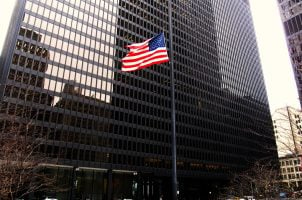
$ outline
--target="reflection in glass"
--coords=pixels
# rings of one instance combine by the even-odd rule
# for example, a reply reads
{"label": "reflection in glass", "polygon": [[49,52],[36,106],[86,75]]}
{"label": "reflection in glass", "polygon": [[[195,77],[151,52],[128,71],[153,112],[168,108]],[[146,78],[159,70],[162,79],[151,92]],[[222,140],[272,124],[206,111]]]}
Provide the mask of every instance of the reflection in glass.
{"label": "reflection in glass", "polygon": [[[51,47],[49,58],[47,71],[45,71],[44,88],[54,92],[61,93],[66,82],[72,81],[76,85],[82,88],[81,95],[95,98],[105,102],[110,103],[110,94],[112,91],[112,86],[111,82],[113,73],[112,72],[114,51],[113,48],[115,42],[113,36],[116,31],[116,24],[110,24],[103,22],[109,15],[113,20],[115,17],[107,13],[108,3],[100,2],[101,7],[98,9],[99,15],[104,17],[99,19],[94,19],[81,11],[80,12],[75,8],[54,0],[44,2],[55,9],[58,3],[58,8],[62,9],[64,13],[71,12],[78,12],[83,17],[72,19],[50,10],[50,19],[59,22],[59,26],[54,24],[50,21],[45,21],[26,14],[28,20],[28,24],[45,31],[52,32],[52,36],[47,35],[42,39],[45,46]],[[59,101],[59,97],[54,97],[53,106]],[[114,6],[110,5],[110,9],[115,13],[117,8]],[[43,10],[38,8],[37,4],[33,3],[34,9],[41,11]],[[103,30],[98,27],[90,27],[98,24],[102,24]],[[85,3],[81,2],[81,7],[86,8]],[[104,33],[105,30],[110,31],[110,35]],[[90,37],[99,35],[101,38]],[[25,7],[31,9],[30,4]],[[75,29],[80,33],[75,33]],[[69,52],[73,54],[66,55]],[[82,23],[79,19],[83,20]],[[88,34],[86,38],[85,34]]]}

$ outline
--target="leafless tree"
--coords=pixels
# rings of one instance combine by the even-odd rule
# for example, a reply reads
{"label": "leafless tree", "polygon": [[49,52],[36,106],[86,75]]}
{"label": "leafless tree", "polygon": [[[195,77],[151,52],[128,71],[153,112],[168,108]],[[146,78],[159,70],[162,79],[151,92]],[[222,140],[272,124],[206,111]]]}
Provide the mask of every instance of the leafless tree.
{"label": "leafless tree", "polygon": [[286,191],[286,189],[280,181],[279,170],[273,163],[265,161],[266,162],[257,162],[249,169],[239,173],[234,173],[230,182],[230,184],[221,191],[221,198],[228,196],[244,197],[245,196],[252,196],[256,199],[275,199],[279,193],[279,191]]}
{"label": "leafless tree", "polygon": [[[230,195],[239,197],[252,196],[257,199],[268,198],[276,198],[276,195],[280,192],[292,192],[295,187],[291,184],[285,184],[282,180],[280,167],[278,162],[274,158],[266,157],[268,158],[256,162],[248,169],[242,172],[235,173],[231,173],[230,177],[232,177],[229,185],[221,192],[222,196]],[[274,146],[267,146],[266,149],[278,152],[279,157],[287,156],[289,158],[297,158],[294,160],[300,160],[302,153],[302,148],[301,144],[302,138],[300,114],[299,110],[289,107],[286,107],[278,110],[274,113],[274,126],[277,148]],[[262,136],[260,133],[253,131],[253,134]]]}
{"label": "leafless tree", "polygon": [[273,116],[274,122],[274,126],[275,134],[277,145],[279,157],[281,157],[287,155],[292,155],[297,157],[298,155],[302,154],[302,147],[300,143],[302,140],[302,125],[300,117],[301,115],[299,110],[291,107],[284,107],[286,108],[281,108],[276,110]]}
{"label": "leafless tree", "polygon": [[[0,133],[0,199],[2,200],[20,198],[32,193],[39,191],[46,190],[48,191],[55,190],[55,178],[54,176],[43,172],[46,163],[55,163],[54,159],[47,158],[40,150],[40,147],[45,143],[43,133],[35,131],[33,122],[24,118],[19,118],[16,116],[3,115],[0,120],[2,129]],[[24,109],[17,115],[28,115],[28,113],[23,113]]]}

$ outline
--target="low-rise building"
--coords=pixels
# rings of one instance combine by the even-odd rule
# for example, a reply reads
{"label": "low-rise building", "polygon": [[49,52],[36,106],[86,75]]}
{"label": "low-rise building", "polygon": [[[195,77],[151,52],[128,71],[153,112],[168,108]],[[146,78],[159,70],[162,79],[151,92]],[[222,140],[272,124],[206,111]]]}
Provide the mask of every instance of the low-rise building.
{"label": "low-rise building", "polygon": [[279,158],[281,175],[282,179],[282,182],[287,183],[287,185],[291,187],[298,188],[302,186],[302,172],[301,163],[302,155],[298,155],[300,156],[288,156]]}
{"label": "low-rise building", "polygon": [[280,166],[280,173],[282,178],[282,182],[287,183],[287,185],[293,188],[300,188],[302,185],[302,134],[301,127],[302,112],[299,110],[288,106],[283,108],[278,109],[274,112],[273,117],[274,132],[275,134],[277,147]]}
{"label": "low-rise building", "polygon": [[278,157],[284,157],[288,155],[296,154],[302,154],[302,121],[301,123],[302,116],[302,112],[299,110],[292,107],[286,106],[288,107],[281,108],[276,110],[273,115],[273,120],[274,130],[276,141],[278,153]]}

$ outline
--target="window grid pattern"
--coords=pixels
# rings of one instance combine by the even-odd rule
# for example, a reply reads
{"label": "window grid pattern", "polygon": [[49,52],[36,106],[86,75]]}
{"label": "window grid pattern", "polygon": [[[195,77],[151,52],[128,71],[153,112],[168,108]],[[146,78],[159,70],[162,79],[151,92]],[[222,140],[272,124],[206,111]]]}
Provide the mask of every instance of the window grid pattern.
{"label": "window grid pattern", "polygon": [[[121,65],[120,59],[127,54],[126,45],[135,42],[140,42],[162,31],[169,38],[168,28],[167,1],[113,0],[26,0],[23,21],[21,22],[5,90],[6,104],[6,114],[17,115],[19,110],[28,110],[34,123],[32,128],[45,134],[49,142],[42,149],[50,156],[58,156],[66,163],[77,162],[81,165],[86,166],[159,172],[168,174],[171,167],[171,112],[170,69],[168,64],[160,64],[137,72],[125,73],[120,71]],[[231,7],[235,10],[222,8],[226,5],[214,3],[210,0],[200,1],[191,1],[173,0],[172,4],[173,26],[173,46],[175,55],[175,86],[178,169],[180,174],[193,175],[206,172],[223,173],[235,168],[243,167],[248,159],[264,156],[264,150],[260,145],[273,142],[269,139],[255,137],[251,131],[260,132],[269,137],[269,114],[263,80],[256,47],[252,45],[255,41],[248,5],[245,1],[237,0]],[[229,47],[226,41],[230,35],[222,35],[221,20],[234,11],[248,21],[240,25],[246,32],[240,33],[249,39],[239,47],[248,61],[254,61],[255,65],[240,64],[240,59],[231,61],[236,52],[231,52],[223,58],[222,54]],[[256,81],[249,84],[245,82],[235,66],[240,66],[245,70],[246,76]],[[258,128],[252,125],[251,119],[264,126]],[[227,75],[229,90],[225,89]]]}
{"label": "window grid pattern", "polygon": [[[300,0],[295,1],[287,0],[278,0],[280,13],[284,28],[287,39],[287,43],[290,55],[295,78],[298,91],[299,98],[300,100],[302,96],[302,76],[301,72],[302,64],[301,66],[302,58],[300,53],[301,51],[301,39],[302,31],[301,33],[302,27],[302,5]],[[300,101],[300,105],[301,104],[301,100]]]}

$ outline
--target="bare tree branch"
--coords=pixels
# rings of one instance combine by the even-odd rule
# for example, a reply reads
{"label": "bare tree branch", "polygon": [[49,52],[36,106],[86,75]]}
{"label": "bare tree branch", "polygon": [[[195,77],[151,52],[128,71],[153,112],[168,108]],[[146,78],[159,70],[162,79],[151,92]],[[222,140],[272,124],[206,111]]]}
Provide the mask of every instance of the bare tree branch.
{"label": "bare tree branch", "polygon": [[[24,113],[26,110],[18,110],[16,115],[2,115],[0,120],[2,124],[1,128],[0,137],[0,196],[2,200],[20,198],[32,193],[45,190],[50,191],[59,189],[55,185],[56,180],[54,176],[50,174],[44,173],[45,163],[56,163],[58,159],[52,159],[48,157],[40,151],[41,146],[45,144],[45,140],[44,133],[35,130],[33,120],[28,118],[28,116],[34,116],[30,113]],[[19,120],[17,116],[23,116],[23,120]]]}

